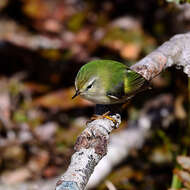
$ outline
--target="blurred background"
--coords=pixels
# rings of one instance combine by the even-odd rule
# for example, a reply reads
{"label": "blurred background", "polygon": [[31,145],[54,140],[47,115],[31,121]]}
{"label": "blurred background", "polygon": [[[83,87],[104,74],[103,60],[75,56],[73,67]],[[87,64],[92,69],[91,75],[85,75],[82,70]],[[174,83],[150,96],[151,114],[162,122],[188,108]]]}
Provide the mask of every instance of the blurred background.
{"label": "blurred background", "polygon": [[[175,34],[187,32],[190,28],[190,4],[184,3],[180,4],[178,0],[168,2],[164,0],[115,0],[111,1],[105,0],[98,1],[94,0],[0,0],[0,189],[16,189],[15,184],[25,184],[25,189],[29,189],[30,185],[40,181],[49,183],[64,172],[69,164],[77,136],[84,130],[85,124],[93,114],[95,106],[79,97],[73,100],[71,98],[74,92],[74,79],[79,68],[88,61],[97,58],[118,60],[130,66],[152,51]],[[127,129],[129,122],[138,121],[139,115],[145,112],[154,118],[150,136],[139,150],[133,149],[128,156],[119,165],[115,166],[112,172],[94,189],[122,189],[135,190],[143,189],[158,190],[170,188],[174,177],[173,170],[178,167],[176,160],[176,156],[189,153],[190,140],[189,138],[190,126],[187,121],[188,109],[188,79],[181,68],[170,68],[151,81],[152,89],[137,95],[131,100],[122,115],[123,121],[120,128],[114,131],[114,134]],[[165,115],[167,120],[161,121]],[[50,185],[55,186],[55,181]]]}

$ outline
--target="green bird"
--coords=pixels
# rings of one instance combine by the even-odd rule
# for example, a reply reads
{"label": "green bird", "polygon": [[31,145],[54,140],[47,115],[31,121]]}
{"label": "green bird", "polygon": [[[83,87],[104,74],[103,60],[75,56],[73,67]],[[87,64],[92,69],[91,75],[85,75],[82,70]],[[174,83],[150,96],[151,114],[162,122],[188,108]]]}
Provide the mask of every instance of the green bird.
{"label": "green bird", "polygon": [[129,99],[139,92],[143,90],[148,87],[148,81],[138,73],[132,70],[127,66],[117,61],[109,60],[93,60],[82,66],[79,71],[76,77],[75,82],[75,86],[76,92],[72,99],[79,95],[84,98],[93,102],[96,104],[102,104],[107,105],[112,104],[125,103]]}

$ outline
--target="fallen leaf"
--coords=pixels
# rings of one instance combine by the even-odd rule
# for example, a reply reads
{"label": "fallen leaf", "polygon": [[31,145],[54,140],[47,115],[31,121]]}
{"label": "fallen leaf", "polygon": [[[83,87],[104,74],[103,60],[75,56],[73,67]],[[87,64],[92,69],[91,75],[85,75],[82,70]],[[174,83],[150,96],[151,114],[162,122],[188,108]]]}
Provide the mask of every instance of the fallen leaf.
{"label": "fallen leaf", "polygon": [[51,166],[47,168],[43,171],[43,176],[49,178],[57,175],[58,169],[58,168],[54,166]]}
{"label": "fallen leaf", "polygon": [[133,60],[137,59],[139,55],[142,48],[137,44],[133,43],[129,43],[125,45],[124,46],[121,50],[120,53],[123,58]]}
{"label": "fallen leaf", "polygon": [[61,109],[66,110],[71,109],[77,107],[84,107],[93,105],[92,103],[88,101],[83,99],[79,96],[74,99],[72,99],[72,95],[73,96],[75,92],[74,88],[69,88],[67,89],[61,90],[54,92],[50,93],[46,95],[36,99],[33,101],[33,105],[46,107],[48,108],[57,109]]}
{"label": "fallen leaf", "polygon": [[31,93],[43,93],[48,91],[49,89],[50,88],[46,85],[36,83],[32,82],[26,82],[24,83],[23,84],[25,89]]}

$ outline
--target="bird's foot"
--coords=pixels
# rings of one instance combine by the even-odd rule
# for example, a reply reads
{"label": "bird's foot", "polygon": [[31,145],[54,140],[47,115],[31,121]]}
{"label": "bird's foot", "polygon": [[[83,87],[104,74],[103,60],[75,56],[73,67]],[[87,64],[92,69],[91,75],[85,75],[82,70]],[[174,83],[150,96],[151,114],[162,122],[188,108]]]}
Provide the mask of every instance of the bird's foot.
{"label": "bird's foot", "polygon": [[107,112],[102,115],[96,115],[96,114],[92,116],[90,120],[86,122],[88,123],[87,124],[92,121],[99,119],[105,119],[105,118],[112,121],[116,126],[118,122],[112,117],[110,115],[109,117],[110,111],[109,111]]}
{"label": "bird's foot", "polygon": [[113,119],[109,116],[110,112],[110,111],[107,112],[102,115],[99,115],[95,114],[92,116],[90,120],[93,121],[93,120],[102,119],[106,118],[111,120]]}

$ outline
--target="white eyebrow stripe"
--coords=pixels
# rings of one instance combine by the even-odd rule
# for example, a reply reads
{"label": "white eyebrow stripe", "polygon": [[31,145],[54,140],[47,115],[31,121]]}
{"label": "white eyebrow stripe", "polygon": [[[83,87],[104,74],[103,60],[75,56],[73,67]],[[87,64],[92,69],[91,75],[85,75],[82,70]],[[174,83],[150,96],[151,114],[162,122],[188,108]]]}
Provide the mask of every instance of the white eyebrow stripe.
{"label": "white eyebrow stripe", "polygon": [[76,80],[75,81],[75,90],[78,91]]}
{"label": "white eyebrow stripe", "polygon": [[97,78],[98,77],[94,77],[88,82],[88,86],[94,83],[94,82]]}

